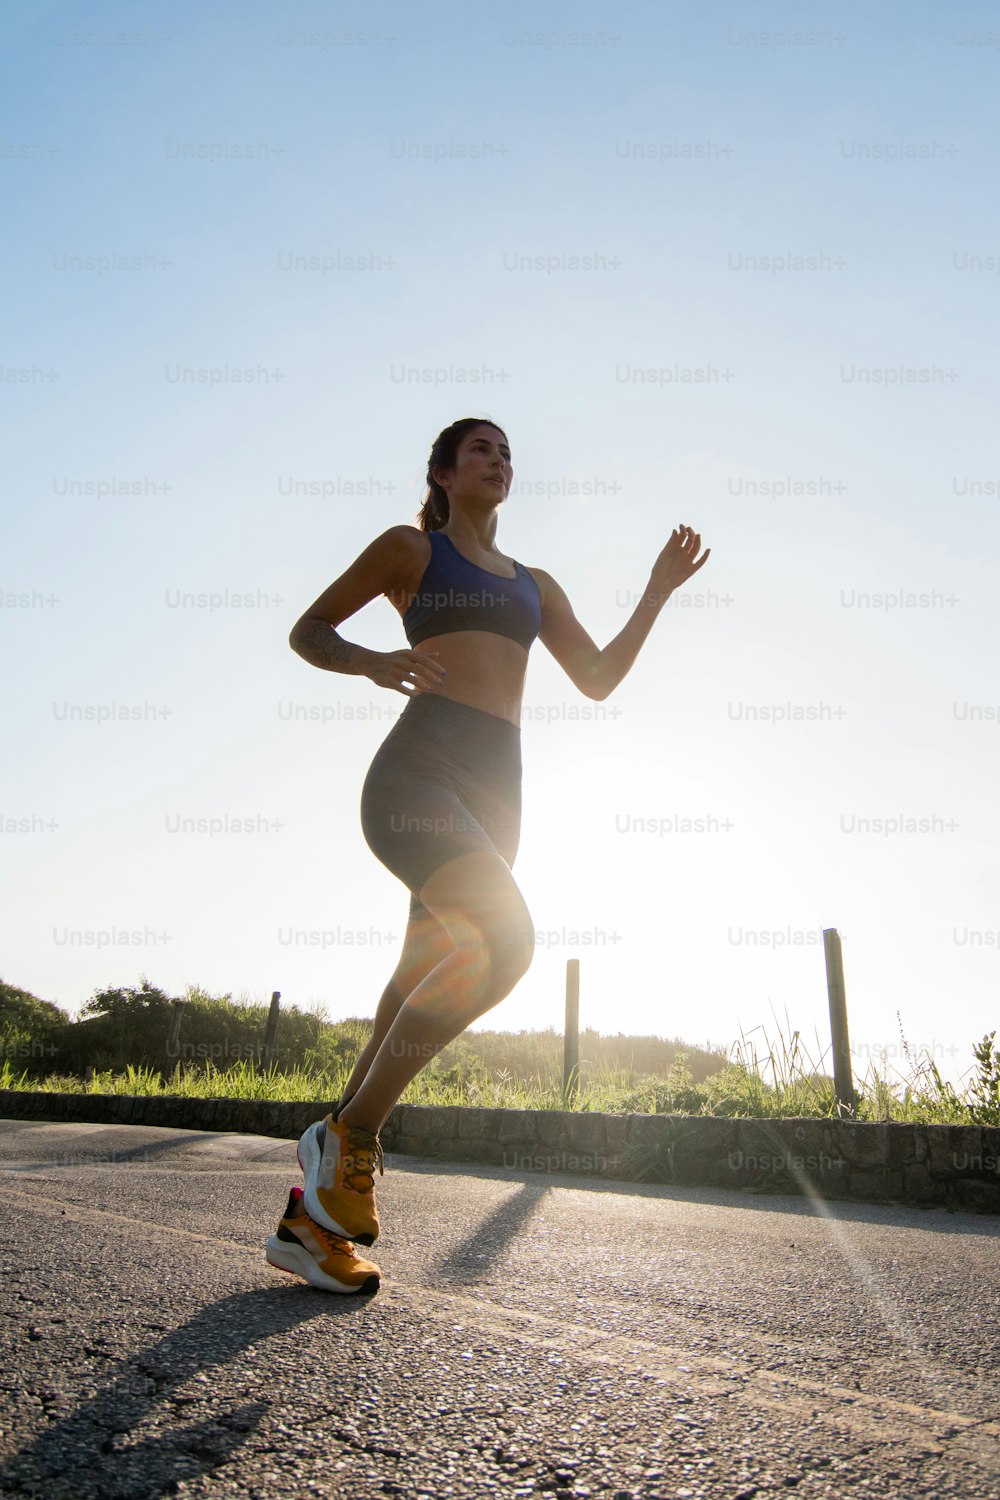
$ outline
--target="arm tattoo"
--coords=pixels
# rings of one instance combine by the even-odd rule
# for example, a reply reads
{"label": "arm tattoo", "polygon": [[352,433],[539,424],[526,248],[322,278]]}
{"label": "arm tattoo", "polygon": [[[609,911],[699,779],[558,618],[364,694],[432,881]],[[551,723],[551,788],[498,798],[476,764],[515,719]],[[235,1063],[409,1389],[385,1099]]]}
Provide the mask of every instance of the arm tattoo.
{"label": "arm tattoo", "polygon": [[362,656],[360,649],[339,637],[331,625],[321,619],[305,619],[295,632],[293,648],[307,663],[326,670],[347,671],[359,667]]}

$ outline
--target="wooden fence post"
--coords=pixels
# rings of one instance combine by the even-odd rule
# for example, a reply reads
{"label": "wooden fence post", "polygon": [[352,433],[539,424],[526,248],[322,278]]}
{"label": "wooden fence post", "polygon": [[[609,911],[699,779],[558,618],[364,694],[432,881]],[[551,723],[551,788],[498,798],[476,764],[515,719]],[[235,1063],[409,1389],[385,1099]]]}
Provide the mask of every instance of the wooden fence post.
{"label": "wooden fence post", "polygon": [[564,1036],[564,1092],[568,1097],[576,1095],[579,1082],[579,959],[567,959],[566,969],[565,1027]]}
{"label": "wooden fence post", "polygon": [[856,1116],[857,1100],[853,1084],[849,1040],[841,942],[837,928],[823,929],[823,933],[833,1056],[835,1092],[840,1115]]}
{"label": "wooden fence post", "polygon": [[280,1006],[280,992],[276,991],[272,994],[263,1047],[262,1055],[265,1060],[270,1061],[275,1050]]}
{"label": "wooden fence post", "polygon": [[168,1057],[179,1057],[179,1036],[183,1011],[186,1002],[176,998],[173,1002],[173,1012],[171,1029],[167,1047]]}

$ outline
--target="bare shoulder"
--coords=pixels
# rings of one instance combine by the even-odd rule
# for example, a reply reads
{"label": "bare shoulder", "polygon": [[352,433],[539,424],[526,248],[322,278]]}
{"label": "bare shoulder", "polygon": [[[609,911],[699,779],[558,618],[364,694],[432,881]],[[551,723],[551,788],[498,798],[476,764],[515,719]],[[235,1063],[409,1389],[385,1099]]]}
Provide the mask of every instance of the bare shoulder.
{"label": "bare shoulder", "polygon": [[391,560],[396,572],[407,577],[414,567],[422,562],[426,564],[430,548],[426,533],[417,527],[407,524],[398,524],[390,527],[379,535],[371,545],[383,557]]}
{"label": "bare shoulder", "polygon": [[318,597],[293,628],[293,632],[305,619],[319,619],[335,628],[383,593],[390,598],[410,587],[410,580],[422,572],[420,547],[427,545],[419,530],[413,526],[399,525],[388,528],[373,539],[322,594]]}
{"label": "bare shoulder", "polygon": [[398,610],[403,611],[418,588],[431,556],[431,545],[428,534],[418,527],[406,523],[390,527],[377,541],[388,549],[393,561],[393,585],[385,590],[386,596]]}
{"label": "bare shoulder", "polygon": [[403,523],[389,527],[383,535],[389,536],[398,535],[411,538],[424,536],[427,534],[419,528],[409,523]]}
{"label": "bare shoulder", "polygon": [[422,550],[426,550],[425,543],[427,534],[417,527],[409,524],[399,524],[388,528],[377,540],[384,545],[395,546],[402,553],[408,550],[416,555]]}

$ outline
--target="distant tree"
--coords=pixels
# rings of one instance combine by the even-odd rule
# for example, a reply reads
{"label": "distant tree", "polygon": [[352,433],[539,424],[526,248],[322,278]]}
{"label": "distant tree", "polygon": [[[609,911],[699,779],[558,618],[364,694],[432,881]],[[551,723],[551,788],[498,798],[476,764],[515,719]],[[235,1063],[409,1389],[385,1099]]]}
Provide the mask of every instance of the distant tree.
{"label": "distant tree", "polygon": [[164,991],[150,984],[146,976],[141,976],[140,987],[121,987],[95,991],[94,995],[81,1007],[80,1017],[105,1016],[119,1022],[129,1022],[138,1018],[145,1021],[152,1015],[167,1014],[173,1001]]}
{"label": "distant tree", "polygon": [[141,976],[139,986],[109,987],[96,991],[81,1007],[79,1020],[72,1030],[71,1064],[77,1071],[89,1064],[99,1068],[122,1068],[131,1062],[138,1066],[163,1067],[172,1016],[173,998]]}
{"label": "distant tree", "polygon": [[41,1026],[64,1026],[69,1024],[69,1015],[58,1006],[51,1002],[39,998],[24,990],[0,980],[0,1025],[13,1024],[33,1024]]}
{"label": "distant tree", "polygon": [[40,1076],[54,1069],[61,1054],[71,1027],[70,1017],[56,1005],[15,986],[0,981],[0,1063],[8,1062],[16,1075],[24,1072]]}

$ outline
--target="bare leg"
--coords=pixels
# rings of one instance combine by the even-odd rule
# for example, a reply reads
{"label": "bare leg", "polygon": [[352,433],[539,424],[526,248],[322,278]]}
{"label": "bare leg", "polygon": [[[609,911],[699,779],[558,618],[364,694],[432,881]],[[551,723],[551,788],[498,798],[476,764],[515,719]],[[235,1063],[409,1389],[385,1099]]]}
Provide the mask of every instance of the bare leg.
{"label": "bare leg", "polygon": [[457,857],[436,871],[420,890],[420,899],[447,932],[455,949],[439,961],[399,1007],[353,1097],[339,1115],[346,1122],[377,1133],[407,1085],[434,1056],[474,1020],[508,995],[529,967],[535,949],[531,916],[505,862],[496,852],[474,852]]}
{"label": "bare leg", "polygon": [[346,1101],[357,1092],[406,998],[454,947],[447,930],[433,917],[410,919],[407,926],[403,949],[397,966],[384,991],[377,1008],[371,1037],[358,1058],[341,1096]]}

